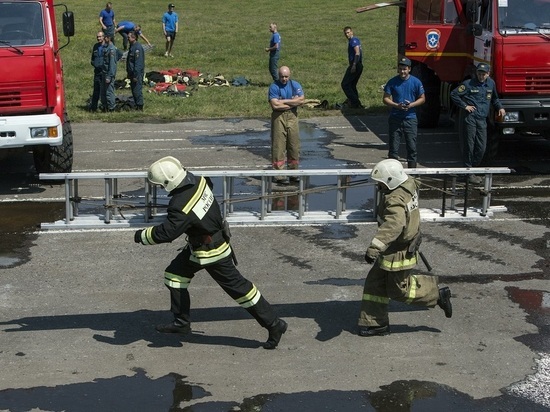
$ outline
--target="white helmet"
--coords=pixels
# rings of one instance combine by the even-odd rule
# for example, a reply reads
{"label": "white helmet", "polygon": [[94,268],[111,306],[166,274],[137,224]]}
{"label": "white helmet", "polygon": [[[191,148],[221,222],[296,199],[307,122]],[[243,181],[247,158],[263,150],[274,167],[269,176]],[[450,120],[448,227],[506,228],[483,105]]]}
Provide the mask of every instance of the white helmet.
{"label": "white helmet", "polygon": [[149,182],[163,186],[165,190],[169,192],[175,189],[184,179],[187,173],[178,159],[171,156],[167,156],[153,163],[148,170],[148,178]]}
{"label": "white helmet", "polygon": [[376,181],[382,183],[386,186],[391,190],[395,189],[408,179],[408,175],[404,172],[402,164],[398,160],[394,159],[386,159],[376,164],[373,169],[371,174],[371,178]]}

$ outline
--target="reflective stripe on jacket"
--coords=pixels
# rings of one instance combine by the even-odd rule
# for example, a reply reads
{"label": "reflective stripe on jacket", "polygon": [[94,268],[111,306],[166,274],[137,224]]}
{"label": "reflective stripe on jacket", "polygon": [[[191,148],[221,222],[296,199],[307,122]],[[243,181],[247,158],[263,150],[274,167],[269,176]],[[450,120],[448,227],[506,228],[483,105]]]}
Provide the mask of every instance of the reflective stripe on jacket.
{"label": "reflective stripe on jacket", "polygon": [[387,271],[399,271],[413,268],[417,263],[417,253],[408,253],[408,247],[419,232],[420,224],[420,216],[418,202],[418,183],[410,176],[404,183],[392,191],[383,191],[378,208],[378,216],[379,228],[370,246],[380,250],[380,256],[377,262],[380,268]]}

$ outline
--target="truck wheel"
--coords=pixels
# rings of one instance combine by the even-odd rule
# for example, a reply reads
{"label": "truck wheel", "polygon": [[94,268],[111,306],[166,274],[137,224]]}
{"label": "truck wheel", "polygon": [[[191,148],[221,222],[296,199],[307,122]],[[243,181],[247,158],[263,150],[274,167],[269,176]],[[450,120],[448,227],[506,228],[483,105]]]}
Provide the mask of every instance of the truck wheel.
{"label": "truck wheel", "polygon": [[424,87],[426,100],[424,104],[418,107],[417,111],[418,121],[418,126],[421,128],[433,128],[438,126],[439,119],[441,111],[440,90],[441,83],[440,80],[432,70],[423,65],[416,65],[411,70],[412,75],[420,79]]}
{"label": "truck wheel", "polygon": [[70,173],[72,169],[73,159],[73,140],[71,124],[69,120],[66,117],[63,126],[63,140],[61,146],[38,146],[33,149],[33,155],[35,168],[38,173]]}

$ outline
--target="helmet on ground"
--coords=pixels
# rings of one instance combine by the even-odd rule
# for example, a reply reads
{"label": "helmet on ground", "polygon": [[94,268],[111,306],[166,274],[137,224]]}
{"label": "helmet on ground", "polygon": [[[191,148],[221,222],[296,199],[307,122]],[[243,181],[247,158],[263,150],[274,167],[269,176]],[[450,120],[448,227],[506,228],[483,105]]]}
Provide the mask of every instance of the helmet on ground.
{"label": "helmet on ground", "polygon": [[147,177],[150,183],[163,186],[165,190],[169,192],[175,189],[184,179],[187,173],[179,160],[171,156],[167,156],[153,163],[149,168]]}
{"label": "helmet on ground", "polygon": [[376,164],[372,170],[371,178],[376,181],[382,183],[386,186],[391,190],[395,189],[408,179],[408,175],[404,172],[402,164],[398,160],[394,159],[386,159]]}

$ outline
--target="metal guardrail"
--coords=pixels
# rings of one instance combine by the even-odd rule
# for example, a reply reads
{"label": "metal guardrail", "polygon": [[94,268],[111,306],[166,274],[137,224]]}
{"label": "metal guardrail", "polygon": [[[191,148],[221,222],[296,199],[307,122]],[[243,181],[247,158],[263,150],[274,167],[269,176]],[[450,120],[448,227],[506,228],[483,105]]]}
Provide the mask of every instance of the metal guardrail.
{"label": "metal guardrail", "polygon": [[[281,171],[271,170],[193,171],[195,175],[222,179],[221,205],[223,214],[232,225],[295,224],[311,224],[371,222],[375,220],[376,188],[373,182],[368,182],[372,169],[302,169]],[[72,173],[40,174],[40,180],[63,180],[65,192],[65,219],[52,223],[42,223],[42,229],[90,229],[102,227],[137,227],[160,221],[164,213],[157,213],[157,209],[166,205],[160,202],[157,187],[148,182],[146,172],[76,172]],[[493,174],[506,174],[512,171],[508,168],[421,168],[406,170],[407,174],[417,177],[427,176],[443,178],[442,202],[440,209],[421,209],[421,219],[431,221],[476,219],[485,218],[493,212],[490,205]],[[80,206],[86,200],[79,194],[79,183],[83,180],[104,180],[103,213],[81,213]],[[464,179],[465,191],[457,190],[459,178],[466,178],[472,174],[483,175],[482,202],[479,208],[468,207],[468,179]],[[372,209],[360,208],[349,210],[347,206],[349,191],[360,186],[372,186]],[[143,197],[136,202],[129,202],[119,191],[120,179],[143,179]],[[335,191],[335,198],[329,210],[313,211],[309,206],[308,198],[314,194]],[[239,179],[260,181],[249,185],[259,187],[259,193],[245,194],[235,192],[235,182]],[[277,197],[287,198],[298,198],[294,210],[274,210],[271,200]],[[272,183],[272,178],[279,175],[300,177],[299,185],[282,188]],[[321,176],[335,179],[333,184],[319,186],[310,185],[311,179]],[[257,210],[237,210],[236,205],[245,202],[260,202]],[[464,203],[461,211],[455,208],[456,200],[460,193],[464,193]],[[144,210],[136,213],[122,213],[123,208]]]}

